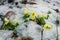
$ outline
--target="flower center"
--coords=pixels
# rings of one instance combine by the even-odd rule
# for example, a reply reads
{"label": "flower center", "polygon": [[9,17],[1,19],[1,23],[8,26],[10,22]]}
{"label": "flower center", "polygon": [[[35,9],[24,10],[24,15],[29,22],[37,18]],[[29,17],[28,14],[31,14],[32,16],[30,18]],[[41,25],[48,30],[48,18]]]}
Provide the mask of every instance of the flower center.
{"label": "flower center", "polygon": [[33,13],[32,15],[34,16],[36,14]]}
{"label": "flower center", "polygon": [[50,29],[51,28],[47,26],[46,29]]}

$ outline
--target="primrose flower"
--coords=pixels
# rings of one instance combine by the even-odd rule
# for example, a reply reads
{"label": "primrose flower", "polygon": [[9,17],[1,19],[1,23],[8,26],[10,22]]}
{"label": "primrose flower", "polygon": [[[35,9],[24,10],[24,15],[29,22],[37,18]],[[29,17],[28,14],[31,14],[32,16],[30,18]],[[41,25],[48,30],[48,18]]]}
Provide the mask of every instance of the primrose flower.
{"label": "primrose flower", "polygon": [[25,8],[24,11],[24,15],[28,14],[29,10],[28,12],[28,8]]}
{"label": "primrose flower", "polygon": [[36,12],[32,12],[30,16],[30,19],[34,20],[35,19],[37,15]]}
{"label": "primrose flower", "polygon": [[17,18],[16,20],[15,18],[13,21],[13,25],[14,23],[16,25],[18,22]]}
{"label": "primrose flower", "polygon": [[45,24],[43,28],[44,30],[48,30],[52,28],[53,27],[49,24]]}
{"label": "primrose flower", "polygon": [[7,25],[9,22],[10,21],[6,18],[4,18],[4,22],[6,23],[3,23]]}
{"label": "primrose flower", "polygon": [[48,17],[47,16],[47,14],[43,13],[40,15],[44,18]]}

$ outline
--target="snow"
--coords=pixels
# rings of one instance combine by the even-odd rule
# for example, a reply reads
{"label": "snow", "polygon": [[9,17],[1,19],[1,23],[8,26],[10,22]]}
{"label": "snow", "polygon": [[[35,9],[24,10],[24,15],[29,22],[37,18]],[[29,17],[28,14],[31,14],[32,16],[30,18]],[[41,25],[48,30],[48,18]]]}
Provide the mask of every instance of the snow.
{"label": "snow", "polygon": [[0,30],[0,40],[8,40],[6,39],[11,38],[12,34],[13,36],[13,31],[4,30]]}
{"label": "snow", "polygon": [[[54,24],[54,22],[56,20],[57,16],[59,17],[60,20],[60,15],[53,10],[53,9],[58,8],[60,10],[60,6],[59,6],[60,4],[58,4],[55,1],[58,1],[60,3],[60,1],[59,0],[53,0],[53,1],[52,0],[50,1],[51,3],[47,3],[46,1],[47,1],[47,0],[45,0],[45,2],[42,1],[41,0],[37,0],[35,1],[37,3],[36,5],[29,5],[29,4],[23,5],[23,4],[19,4],[19,6],[21,6],[22,8],[16,8],[16,6],[15,5],[13,5],[13,9],[10,9],[9,6],[12,6],[12,5],[8,4],[0,6],[0,15],[2,13],[2,15],[5,15],[5,13],[6,13],[11,10],[11,11],[14,11],[16,13],[15,18],[18,19],[19,22],[19,26],[16,29],[18,33],[16,34],[21,37],[21,36],[31,36],[34,40],[40,40],[41,39],[41,29],[40,28],[42,27],[36,24],[35,22],[30,21],[27,24],[28,25],[28,28],[25,27],[24,25],[25,25],[25,23],[23,23],[24,20],[22,19],[22,16],[23,16],[23,9],[26,7],[27,8],[29,9],[29,13],[31,13],[32,11],[36,11],[37,14],[40,15],[41,13],[47,13],[48,11],[51,11],[51,13],[49,19],[48,20],[46,20],[46,22],[47,24],[51,24],[52,25],[52,29],[51,30],[48,30],[48,31],[44,30],[44,32],[43,32],[43,40],[47,40],[50,39],[50,40],[56,40],[56,25]],[[4,40],[3,37],[5,38],[6,35],[6,38],[8,38],[8,36],[7,35],[11,35],[11,34],[8,34],[12,32],[8,32],[8,33],[6,31],[7,35],[5,34],[3,35],[2,33],[0,35],[2,35],[3,37],[0,37],[0,40]],[[58,32],[59,32],[59,40],[60,40],[60,26],[58,26]],[[53,6],[53,4],[56,4],[56,6]],[[10,38],[8,40],[12,40]],[[39,30],[37,28],[39,28]],[[5,33],[5,31],[4,32]],[[49,1],[49,0],[48,0]],[[13,19],[13,18],[12,18]]]}

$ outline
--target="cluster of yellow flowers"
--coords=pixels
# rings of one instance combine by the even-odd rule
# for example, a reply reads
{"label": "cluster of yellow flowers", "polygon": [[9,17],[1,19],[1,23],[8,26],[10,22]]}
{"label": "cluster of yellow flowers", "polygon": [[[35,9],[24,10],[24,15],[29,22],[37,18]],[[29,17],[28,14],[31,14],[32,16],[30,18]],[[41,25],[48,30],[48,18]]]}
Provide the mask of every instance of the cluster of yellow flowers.
{"label": "cluster of yellow flowers", "polygon": [[[33,11],[30,16],[29,18],[33,20],[34,20],[37,15],[35,11]],[[24,15],[28,14],[29,13],[28,8],[25,8],[24,11]]]}
{"label": "cluster of yellow flowers", "polygon": [[[36,16],[37,18],[37,13],[34,11],[33,10],[29,18],[33,20],[35,20]],[[49,24],[45,24],[43,28],[44,30],[48,30],[51,29],[52,26]],[[25,8],[24,11],[24,15],[28,14],[29,13],[28,8]],[[9,21],[7,18],[4,18],[4,21],[6,25],[10,22]],[[19,22],[18,21],[17,19],[14,19],[12,23],[15,25]],[[47,16],[47,14],[43,13],[40,15],[44,18],[48,17]]]}
{"label": "cluster of yellow flowers", "polygon": [[[3,23],[7,25],[9,22],[10,21],[6,18],[4,18],[4,22],[6,23]],[[13,25],[14,23],[15,25],[18,23],[17,19],[14,19],[13,21]]]}
{"label": "cluster of yellow flowers", "polygon": [[[29,18],[33,20],[37,17],[37,13],[34,11],[33,10]],[[52,26],[49,24],[45,24],[43,28],[45,30],[47,30],[51,29]],[[24,11],[24,15],[28,14],[29,12],[28,8],[25,8]],[[43,13],[42,12],[41,17],[46,18],[47,16],[47,14]]]}

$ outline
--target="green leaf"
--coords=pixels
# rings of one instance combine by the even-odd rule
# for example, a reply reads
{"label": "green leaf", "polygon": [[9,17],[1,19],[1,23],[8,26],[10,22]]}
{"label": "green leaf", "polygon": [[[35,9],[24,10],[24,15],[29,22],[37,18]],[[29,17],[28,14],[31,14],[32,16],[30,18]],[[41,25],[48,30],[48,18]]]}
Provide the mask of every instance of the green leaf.
{"label": "green leaf", "polygon": [[37,18],[38,22],[37,24],[42,25],[46,24],[45,23],[45,21],[43,17],[39,17]]}
{"label": "green leaf", "polygon": [[10,22],[8,24],[3,26],[2,29],[5,30],[14,30],[16,26],[14,25]]}
{"label": "green leaf", "polygon": [[48,14],[46,19],[50,18],[49,17],[49,16]]}
{"label": "green leaf", "polygon": [[17,31],[17,30],[15,29],[13,30],[16,35]]}
{"label": "green leaf", "polygon": [[28,13],[27,15],[25,15],[24,14],[23,19],[25,19],[29,17]]}
{"label": "green leaf", "polygon": [[40,20],[40,24],[43,25],[45,24],[45,21],[43,17],[41,17]]}
{"label": "green leaf", "polygon": [[51,14],[50,10],[49,12],[48,10],[48,14]]}
{"label": "green leaf", "polygon": [[25,18],[24,22],[28,22],[27,18],[26,20]]}
{"label": "green leaf", "polygon": [[19,24],[18,22],[16,25],[16,28]]}

